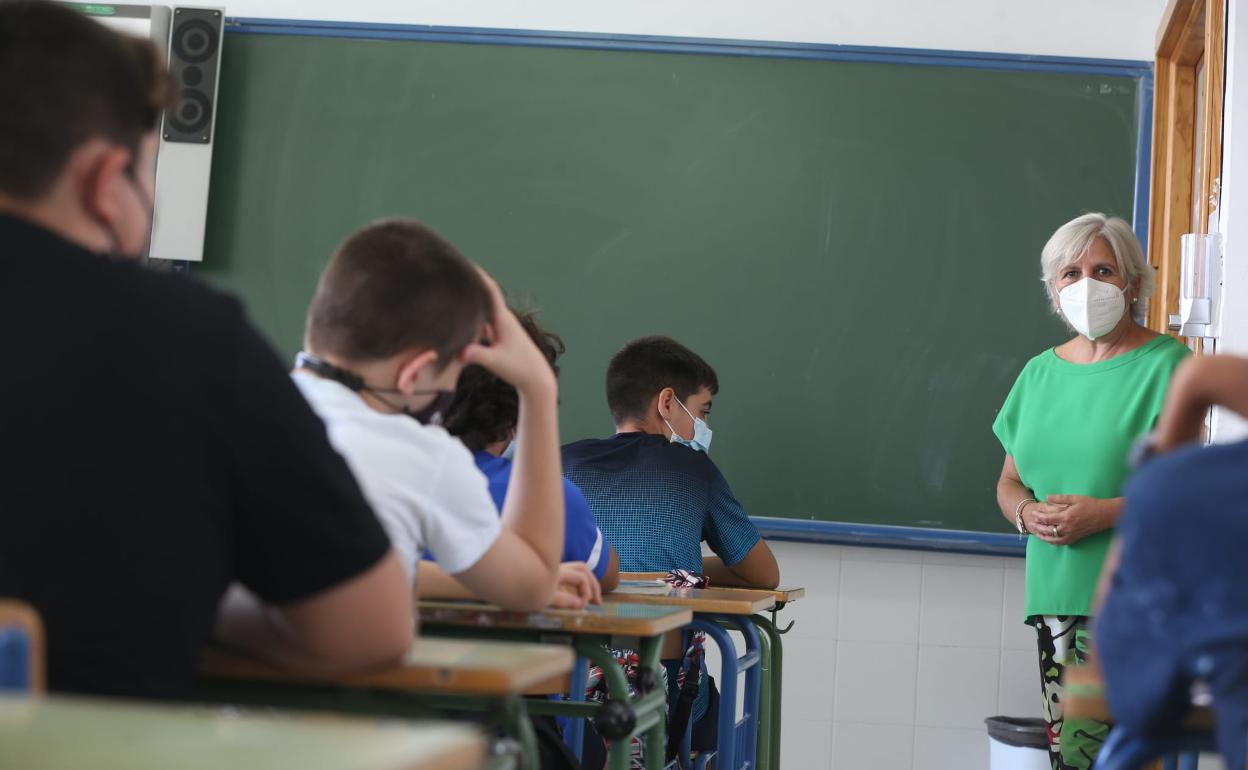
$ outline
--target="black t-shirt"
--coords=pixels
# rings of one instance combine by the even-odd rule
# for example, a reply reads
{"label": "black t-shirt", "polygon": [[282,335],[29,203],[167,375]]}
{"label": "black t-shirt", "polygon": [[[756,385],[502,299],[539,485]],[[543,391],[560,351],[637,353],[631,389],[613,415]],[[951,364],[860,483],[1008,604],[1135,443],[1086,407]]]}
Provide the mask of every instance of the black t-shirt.
{"label": "black t-shirt", "polygon": [[237,302],[191,281],[99,257],[19,219],[0,216],[0,522],[0,597],[16,597],[36,606],[46,627],[50,687],[55,690],[170,698],[188,693],[201,648],[209,638],[218,603],[231,580],[238,580],[269,603],[295,602],[359,574],[383,558],[389,542],[345,464],[330,446],[323,426],[301,397],[277,358],[246,322]]}

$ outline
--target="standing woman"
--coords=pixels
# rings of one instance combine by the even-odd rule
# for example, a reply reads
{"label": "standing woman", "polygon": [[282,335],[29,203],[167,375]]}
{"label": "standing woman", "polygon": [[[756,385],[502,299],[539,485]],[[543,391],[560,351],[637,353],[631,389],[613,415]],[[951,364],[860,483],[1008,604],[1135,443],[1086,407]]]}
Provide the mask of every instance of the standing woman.
{"label": "standing woman", "polygon": [[1063,721],[1061,676],[1067,664],[1084,660],[1094,590],[1122,504],[1121,492],[1128,473],[1127,454],[1133,442],[1154,427],[1172,372],[1189,352],[1180,342],[1139,325],[1155,282],[1134,233],[1125,221],[1090,212],[1061,226],[1045,245],[1041,257],[1042,277],[1054,309],[1077,334],[1071,339],[1032,358],[1020,374],[992,426],[1006,453],[996,495],[1002,514],[1028,539],[1026,561],[1026,611],[1028,624],[1036,629],[1051,763],[1055,770],[1090,767],[1108,730],[1104,723]]}

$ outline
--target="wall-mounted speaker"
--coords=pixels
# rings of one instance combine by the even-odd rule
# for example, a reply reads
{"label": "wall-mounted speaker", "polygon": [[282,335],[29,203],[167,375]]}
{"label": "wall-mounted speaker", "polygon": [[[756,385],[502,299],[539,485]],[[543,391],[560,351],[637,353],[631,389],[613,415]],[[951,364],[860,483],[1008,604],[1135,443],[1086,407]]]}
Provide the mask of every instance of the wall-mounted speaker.
{"label": "wall-mounted speaker", "polygon": [[149,259],[202,261],[206,224],[214,129],[219,97],[218,90],[223,38],[224,12],[221,8],[175,7],[171,14],[167,48],[169,66],[180,90],[177,102],[165,115],[161,126],[156,183],[156,199]]}
{"label": "wall-mounted speaker", "polygon": [[165,53],[179,90],[178,102],[163,117],[160,128],[152,235],[147,258],[176,261],[202,261],[203,255],[211,163],[225,17],[223,8],[169,7],[157,5],[63,3],[122,33],[149,38]]}
{"label": "wall-mounted speaker", "polygon": [[212,132],[222,36],[223,15],[220,10],[180,8],[174,8],[168,49],[170,70],[179,85],[180,95],[177,104],[166,114],[162,133],[163,139],[170,142],[210,143]]}

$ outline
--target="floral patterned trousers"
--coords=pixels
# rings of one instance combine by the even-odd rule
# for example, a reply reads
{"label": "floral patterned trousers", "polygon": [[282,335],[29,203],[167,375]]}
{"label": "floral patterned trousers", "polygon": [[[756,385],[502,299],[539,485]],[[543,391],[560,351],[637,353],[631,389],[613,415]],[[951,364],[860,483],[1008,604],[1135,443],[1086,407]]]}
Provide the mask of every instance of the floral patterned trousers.
{"label": "floral patterned trousers", "polygon": [[1087,657],[1091,618],[1084,616],[1069,616],[1037,615],[1027,619],[1037,632],[1039,659],[1044,706],[1043,712],[1048,734],[1050,762],[1053,770],[1090,770],[1110,729],[1107,724],[1091,720],[1064,718],[1062,677],[1066,666],[1084,662]]}

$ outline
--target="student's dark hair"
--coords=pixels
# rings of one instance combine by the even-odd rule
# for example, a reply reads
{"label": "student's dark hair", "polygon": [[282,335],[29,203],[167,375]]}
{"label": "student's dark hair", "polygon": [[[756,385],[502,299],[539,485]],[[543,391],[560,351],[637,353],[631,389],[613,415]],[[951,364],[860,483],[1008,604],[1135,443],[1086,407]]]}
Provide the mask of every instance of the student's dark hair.
{"label": "student's dark hair", "polygon": [[714,369],[703,359],[687,347],[667,336],[648,336],[633,340],[613,356],[608,366],[606,380],[608,405],[614,422],[618,425],[628,419],[643,419],[650,402],[661,389],[671,387],[682,402],[706,386],[713,394],[718,393],[718,380]]}
{"label": "student's dark hair", "polygon": [[137,152],[142,137],[155,129],[161,112],[172,104],[176,89],[159,52],[149,41],[115,32],[77,11],[51,2],[0,1],[0,192],[25,200],[38,200],[49,192],[74,150],[90,139],[102,138]]}
{"label": "student's dark hair", "polygon": [[[518,422],[519,402],[515,388],[480,366],[469,366],[464,369],[458,381],[455,398],[445,417],[444,425],[447,431],[456,436],[472,451],[483,451],[486,446],[506,439],[515,429]],[[557,360],[567,349],[558,335],[540,326],[536,319],[536,311],[515,313],[521,324],[551,366],[557,376],[558,372]]]}
{"label": "student's dark hair", "polygon": [[449,243],[426,225],[407,218],[377,221],[348,236],[333,255],[319,282],[307,314],[305,343],[311,352],[336,355],[348,361],[361,362],[383,359],[415,347],[436,350],[441,369],[478,337],[490,315],[491,297],[477,269]]}

